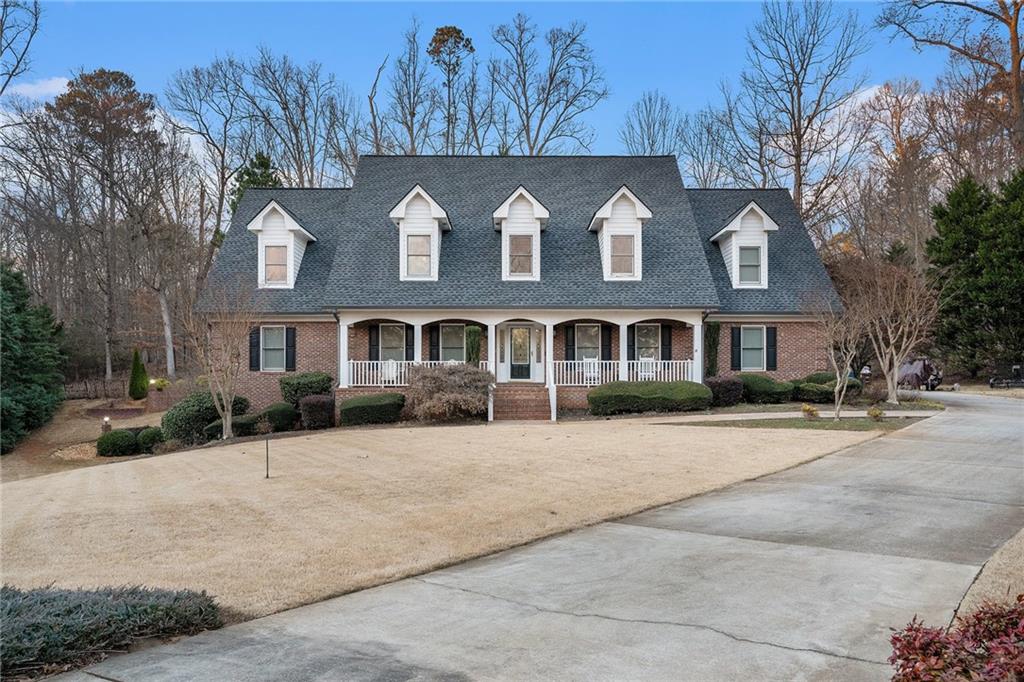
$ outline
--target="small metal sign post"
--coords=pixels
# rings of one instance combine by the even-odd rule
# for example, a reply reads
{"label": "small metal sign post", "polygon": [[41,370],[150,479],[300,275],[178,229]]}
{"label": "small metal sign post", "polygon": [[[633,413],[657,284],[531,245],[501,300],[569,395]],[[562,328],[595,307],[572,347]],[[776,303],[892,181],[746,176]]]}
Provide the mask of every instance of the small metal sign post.
{"label": "small metal sign post", "polygon": [[266,452],[266,473],[265,478],[269,480],[269,437],[265,438]]}

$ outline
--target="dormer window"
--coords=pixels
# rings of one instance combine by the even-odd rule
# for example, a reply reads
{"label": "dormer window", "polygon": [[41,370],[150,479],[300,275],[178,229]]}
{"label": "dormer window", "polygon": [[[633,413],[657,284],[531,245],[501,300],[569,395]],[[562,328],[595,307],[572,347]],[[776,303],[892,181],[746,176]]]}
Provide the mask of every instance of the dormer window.
{"label": "dormer window", "polygon": [[651,211],[624,185],[593,215],[589,229],[598,233],[599,246],[605,280],[642,280],[642,227],[652,216]]}
{"label": "dormer window", "polygon": [[423,280],[434,281],[438,280],[441,233],[452,229],[447,213],[421,186],[417,185],[390,211],[389,216],[399,229],[400,237],[400,280]]}
{"label": "dormer window", "polygon": [[247,225],[248,230],[258,235],[257,258],[258,287],[263,288],[292,288],[298,275],[304,254],[308,244],[316,241],[315,236],[302,227],[291,213],[275,200],[271,200]]}
{"label": "dormer window", "polygon": [[767,265],[768,233],[777,230],[778,226],[770,216],[754,202],[750,202],[731,217],[726,225],[712,237],[711,241],[718,244],[732,283],[733,288],[766,288],[768,279]]}
{"label": "dormer window", "polygon": [[519,186],[493,213],[494,228],[502,233],[502,278],[507,281],[512,280],[536,281],[540,279],[540,235],[549,217],[549,212],[524,186]]}

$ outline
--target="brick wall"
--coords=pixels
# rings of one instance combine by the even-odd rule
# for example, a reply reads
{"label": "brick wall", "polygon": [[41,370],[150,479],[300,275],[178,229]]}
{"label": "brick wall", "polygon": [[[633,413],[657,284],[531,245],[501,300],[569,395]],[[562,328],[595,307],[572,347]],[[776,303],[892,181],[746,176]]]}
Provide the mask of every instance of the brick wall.
{"label": "brick wall", "polygon": [[[316,322],[287,322],[283,325],[296,328],[296,373],[316,371],[326,372],[337,380],[337,324],[332,321]],[[292,372],[272,372],[250,371],[246,369],[240,378],[238,393],[249,399],[252,405],[252,410],[260,409],[281,400],[279,381],[281,377],[293,374]],[[248,351],[246,348],[245,357],[247,362]],[[276,324],[271,321],[264,324]]]}
{"label": "brick wall", "polygon": [[[681,322],[669,320],[650,320],[651,323],[657,323],[672,326],[672,360],[683,360],[692,359],[693,341],[692,327]],[[592,320],[582,319],[567,323],[556,325],[554,343],[554,361],[565,361],[565,328],[577,324],[602,324],[601,320]],[[612,327],[611,344],[611,359],[617,361],[619,357],[620,342],[619,335],[619,326],[615,323]]]}
{"label": "brick wall", "polygon": [[[350,326],[349,331],[349,359],[355,361],[364,361],[369,360],[369,328],[382,323],[394,322],[389,320],[369,320]],[[487,351],[487,326],[468,320],[456,320],[444,320],[445,323],[475,325],[481,327],[480,344],[480,360],[485,362],[488,358]],[[422,333],[421,350],[421,358],[426,361],[430,359],[428,326],[424,325]]]}
{"label": "brick wall", "polygon": [[[815,371],[828,368],[824,336],[819,326],[812,322],[760,322],[752,320],[742,324],[773,326],[777,328],[777,370],[762,373],[775,379],[784,380],[803,377]],[[730,369],[731,363],[731,329],[736,326],[743,326],[739,323],[724,323],[720,324],[720,332],[718,354],[718,376],[728,376],[739,373]]]}

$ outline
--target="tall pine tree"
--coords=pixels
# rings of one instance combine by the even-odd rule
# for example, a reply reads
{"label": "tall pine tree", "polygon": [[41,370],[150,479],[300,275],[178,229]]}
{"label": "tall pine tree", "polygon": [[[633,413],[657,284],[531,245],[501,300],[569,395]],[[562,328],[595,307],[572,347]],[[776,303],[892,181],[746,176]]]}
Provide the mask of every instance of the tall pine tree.
{"label": "tall pine tree", "polygon": [[987,213],[987,232],[979,250],[982,290],[981,301],[989,318],[991,348],[990,355],[998,364],[1024,363],[1024,167],[1008,181],[1001,184],[999,196]]}

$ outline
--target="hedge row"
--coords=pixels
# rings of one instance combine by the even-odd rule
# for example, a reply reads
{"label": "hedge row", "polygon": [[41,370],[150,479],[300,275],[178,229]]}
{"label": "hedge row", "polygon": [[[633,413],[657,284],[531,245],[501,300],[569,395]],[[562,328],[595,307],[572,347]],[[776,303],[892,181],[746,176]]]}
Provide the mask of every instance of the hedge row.
{"label": "hedge row", "polygon": [[342,402],[340,406],[340,423],[344,425],[354,425],[398,422],[405,404],[405,396],[400,393],[381,393],[353,397]]}
{"label": "hedge row", "polygon": [[162,430],[157,427],[138,427],[129,429],[118,429],[102,434],[97,441],[96,447],[98,456],[128,456],[143,453],[152,453],[157,444],[164,442],[164,436]]}
{"label": "hedge row", "polygon": [[653,411],[683,411],[704,409],[712,404],[712,391],[708,387],[698,383],[685,381],[671,382],[624,382],[620,381],[601,385],[589,392],[587,398],[591,413],[598,415],[607,415]]}

